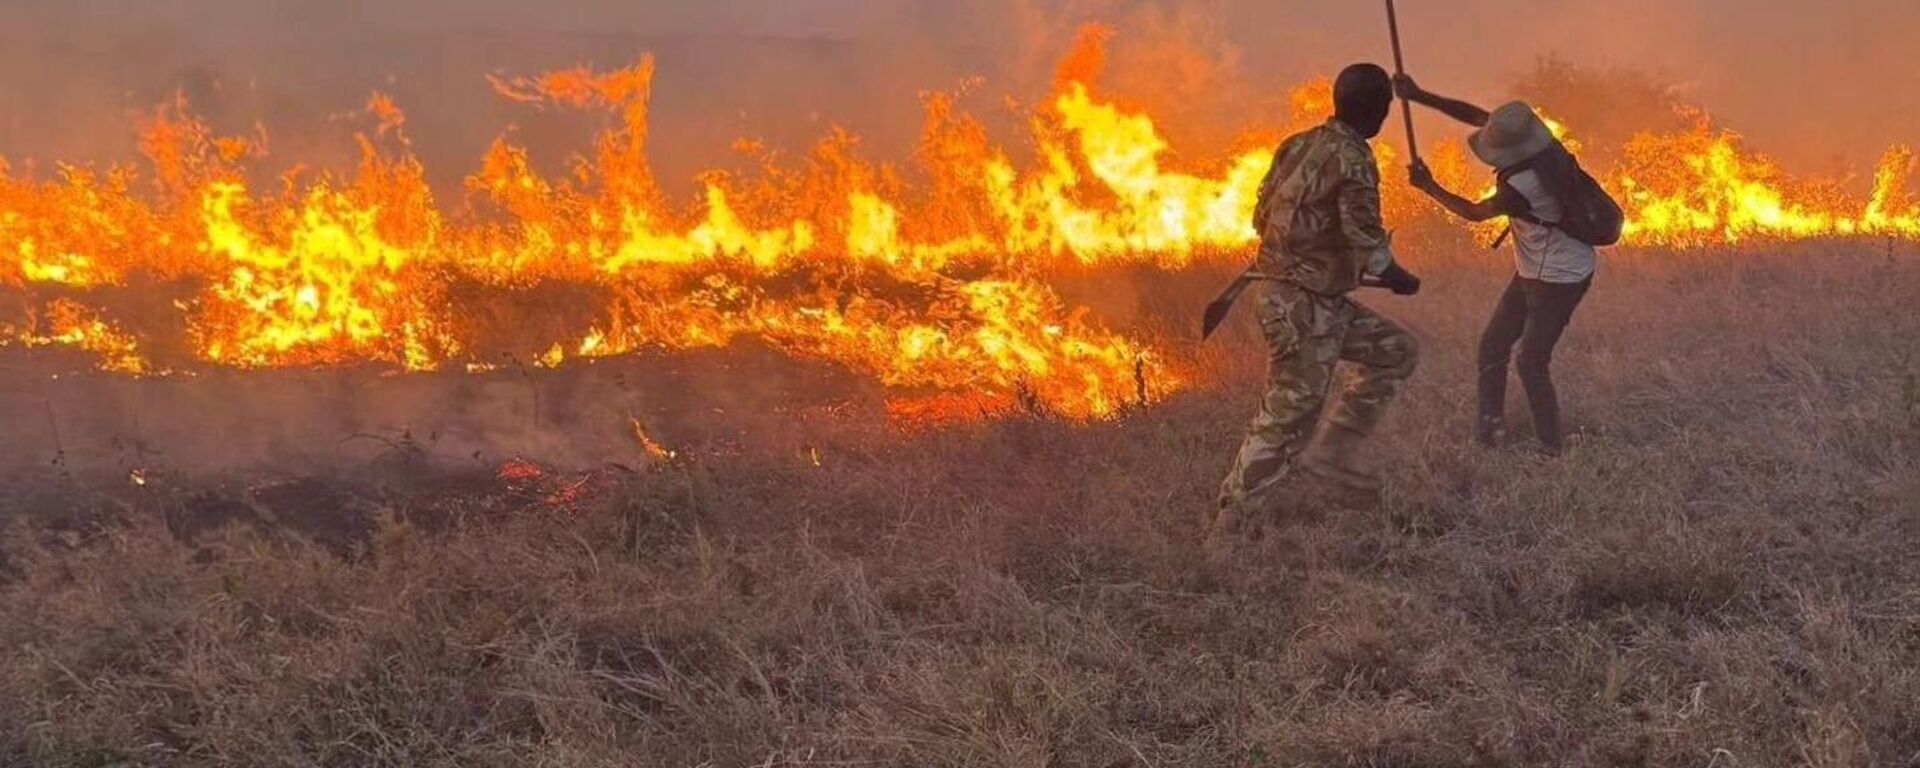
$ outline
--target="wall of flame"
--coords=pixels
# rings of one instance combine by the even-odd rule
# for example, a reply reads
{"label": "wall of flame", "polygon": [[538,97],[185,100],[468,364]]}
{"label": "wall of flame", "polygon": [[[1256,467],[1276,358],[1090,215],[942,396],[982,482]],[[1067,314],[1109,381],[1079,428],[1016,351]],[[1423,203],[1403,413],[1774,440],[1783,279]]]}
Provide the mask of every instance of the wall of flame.
{"label": "wall of flame", "polygon": [[[1027,123],[1032,161],[1019,163],[947,95],[929,95],[917,163],[907,170],[861,158],[856,135],[835,130],[798,164],[767,161],[754,177],[706,173],[698,201],[677,205],[658,190],[647,157],[652,60],[614,71],[569,70],[493,81],[497,93],[528,108],[605,114],[609,125],[563,175],[540,174],[527,149],[499,138],[467,178],[462,201],[438,200],[412,150],[402,109],[378,93],[365,105],[360,164],[350,173],[291,172],[273,186],[249,181],[267,146],[266,136],[217,136],[181,102],[157,108],[139,127],[146,165],[101,170],[63,164],[54,179],[19,178],[0,164],[0,285],[21,297],[17,315],[0,319],[0,339],[12,347],[74,347],[94,352],[101,369],[132,374],[189,372],[200,366],[251,368],[379,363],[410,371],[482,369],[513,360],[546,366],[643,350],[721,346],[752,337],[797,355],[833,360],[898,389],[969,392],[1085,418],[1106,415],[1186,386],[1189,375],[1159,341],[1109,330],[1060,298],[1045,278],[1052,268],[1143,262],[1168,269],[1245,258],[1255,192],[1278,134],[1316,123],[1330,111],[1330,86],[1322,79],[1295,90],[1292,120],[1225,154],[1200,158],[1171,148],[1149,115],[1120,108],[1095,89],[1107,34],[1091,29],[1062,64],[1053,96]],[[1736,242],[1858,236],[1920,238],[1920,204],[1909,191],[1915,156],[1905,147],[1888,150],[1864,196],[1832,181],[1798,180],[1699,113],[1686,131],[1636,135],[1599,174],[1629,209],[1628,244],[1683,249]],[[1386,206],[1397,227],[1441,226],[1439,213],[1397,179],[1402,159],[1382,144]],[[145,285],[183,286],[160,324],[115,317],[98,295]],[[1486,183],[1455,143],[1430,150],[1439,177],[1455,190]],[[541,293],[549,285],[577,286],[572,293]],[[546,324],[548,315],[584,318]]]}

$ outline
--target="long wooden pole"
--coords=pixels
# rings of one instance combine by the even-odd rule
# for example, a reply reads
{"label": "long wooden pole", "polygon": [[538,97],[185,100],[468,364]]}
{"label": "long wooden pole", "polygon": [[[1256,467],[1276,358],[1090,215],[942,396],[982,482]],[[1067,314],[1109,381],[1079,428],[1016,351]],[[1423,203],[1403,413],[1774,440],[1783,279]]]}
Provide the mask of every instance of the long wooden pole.
{"label": "long wooden pole", "polygon": [[[1394,0],[1386,0],[1396,75],[1405,75],[1405,70],[1397,18],[1397,14]],[[1403,116],[1407,135],[1409,152],[1413,160],[1418,160],[1419,156],[1413,116],[1410,102],[1403,96],[1401,100]]]}

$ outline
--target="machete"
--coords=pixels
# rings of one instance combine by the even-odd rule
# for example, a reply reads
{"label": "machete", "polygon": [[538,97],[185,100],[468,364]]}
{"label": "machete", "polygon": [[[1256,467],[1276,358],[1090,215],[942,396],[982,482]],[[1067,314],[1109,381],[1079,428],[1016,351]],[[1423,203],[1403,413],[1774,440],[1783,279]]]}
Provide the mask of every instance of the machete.
{"label": "machete", "polygon": [[1238,277],[1212,302],[1205,307],[1201,340],[1206,341],[1224,321],[1238,299],[1251,284],[1259,279],[1250,273],[1244,273]]}
{"label": "machete", "polygon": [[[1239,276],[1212,302],[1205,307],[1201,340],[1206,341],[1223,323],[1240,296],[1254,283],[1262,279],[1267,279],[1250,271]],[[1383,289],[1389,287],[1377,277],[1363,277],[1359,283],[1362,288],[1376,288]]]}

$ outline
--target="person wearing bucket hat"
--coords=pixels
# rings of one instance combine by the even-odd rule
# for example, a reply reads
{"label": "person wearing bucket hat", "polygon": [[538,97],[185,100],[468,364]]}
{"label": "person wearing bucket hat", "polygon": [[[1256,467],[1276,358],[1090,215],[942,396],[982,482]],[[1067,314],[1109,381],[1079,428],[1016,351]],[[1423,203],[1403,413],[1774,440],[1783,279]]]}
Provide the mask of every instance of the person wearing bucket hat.
{"label": "person wearing bucket hat", "polygon": [[1503,216],[1510,218],[1516,249],[1515,272],[1480,340],[1476,440],[1487,447],[1499,446],[1505,439],[1505,397],[1510,363],[1515,363],[1532,412],[1535,433],[1545,451],[1555,455],[1563,449],[1560,409],[1550,367],[1554,350],[1592,284],[1597,265],[1597,249],[1554,222],[1567,222],[1572,193],[1566,181],[1580,175],[1577,162],[1530,105],[1516,100],[1490,112],[1469,103],[1426,92],[1410,76],[1396,76],[1396,91],[1410,101],[1428,106],[1476,128],[1467,140],[1471,153],[1498,173],[1497,192],[1484,200],[1470,201],[1443,188],[1418,158],[1410,168],[1410,182],[1457,216],[1476,222]]}
{"label": "person wearing bucket hat", "polygon": [[1504,105],[1492,112],[1484,126],[1470,134],[1468,141],[1469,147],[1478,158],[1495,169],[1503,169],[1519,165],[1538,156],[1555,145],[1556,141],[1549,128],[1530,105],[1519,100]]}

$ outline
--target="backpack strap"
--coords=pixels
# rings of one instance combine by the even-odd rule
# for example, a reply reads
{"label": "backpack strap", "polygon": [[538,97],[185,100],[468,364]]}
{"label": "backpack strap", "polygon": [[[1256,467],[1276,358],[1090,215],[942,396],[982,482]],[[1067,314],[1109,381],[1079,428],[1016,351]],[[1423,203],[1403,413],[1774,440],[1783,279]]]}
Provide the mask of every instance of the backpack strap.
{"label": "backpack strap", "polygon": [[1511,185],[1511,180],[1522,173],[1530,171],[1534,172],[1541,185],[1549,194],[1553,194],[1553,184],[1546,167],[1548,158],[1555,150],[1551,148],[1519,163],[1499,169],[1496,175],[1496,183],[1517,196],[1528,204],[1529,210],[1521,213],[1508,215],[1509,219],[1517,219],[1540,226],[1558,228],[1558,223],[1544,220],[1534,215],[1531,210],[1531,201]]}
{"label": "backpack strap", "polygon": [[1527,169],[1522,168],[1510,174],[1503,172],[1496,182],[1497,187],[1502,193],[1520,201],[1522,205],[1526,206],[1526,210],[1506,214],[1507,218],[1522,220],[1536,225],[1552,227],[1556,225],[1539,218],[1532,213],[1532,201],[1511,184],[1511,176]]}
{"label": "backpack strap", "polygon": [[[1507,219],[1524,221],[1538,226],[1551,227],[1556,226],[1539,218],[1531,212],[1531,201],[1511,183],[1512,178],[1526,171],[1533,170],[1538,174],[1535,165],[1540,156],[1535,157],[1498,170],[1496,176],[1496,186],[1502,193],[1520,201],[1528,210],[1507,214]],[[1513,228],[1510,223],[1489,247],[1490,250],[1498,250],[1513,236]]]}

